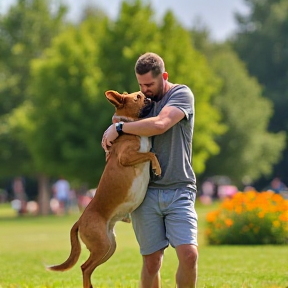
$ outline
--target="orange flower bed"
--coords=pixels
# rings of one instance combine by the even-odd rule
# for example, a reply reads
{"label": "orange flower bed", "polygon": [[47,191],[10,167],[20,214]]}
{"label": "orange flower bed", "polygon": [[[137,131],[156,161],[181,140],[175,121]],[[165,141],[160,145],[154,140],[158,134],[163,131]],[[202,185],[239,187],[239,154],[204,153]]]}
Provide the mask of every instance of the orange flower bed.
{"label": "orange flower bed", "polygon": [[288,200],[286,200],[280,195],[270,191],[264,192],[249,191],[247,192],[237,192],[232,198],[228,198],[223,201],[218,209],[207,214],[207,225],[206,234],[209,244],[264,244],[288,244]]}

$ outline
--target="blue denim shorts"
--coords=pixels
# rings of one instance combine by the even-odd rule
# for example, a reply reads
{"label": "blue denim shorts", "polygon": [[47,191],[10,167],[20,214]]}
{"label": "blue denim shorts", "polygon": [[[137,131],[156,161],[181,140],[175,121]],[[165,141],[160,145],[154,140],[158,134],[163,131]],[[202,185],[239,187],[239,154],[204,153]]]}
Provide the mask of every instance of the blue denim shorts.
{"label": "blue denim shorts", "polygon": [[182,188],[180,189],[170,190],[148,189],[147,193],[144,200],[140,206],[131,214],[133,227],[137,240],[140,246],[140,251],[142,255],[148,255],[165,248],[170,244],[173,248],[183,244],[192,244],[197,246],[197,215],[194,204],[195,203],[196,193],[188,188]]}

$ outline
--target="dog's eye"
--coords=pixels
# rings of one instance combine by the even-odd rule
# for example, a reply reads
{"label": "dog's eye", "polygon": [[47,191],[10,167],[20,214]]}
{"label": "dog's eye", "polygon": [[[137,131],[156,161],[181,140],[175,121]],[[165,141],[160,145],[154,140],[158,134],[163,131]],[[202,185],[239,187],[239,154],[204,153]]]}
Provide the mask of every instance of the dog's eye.
{"label": "dog's eye", "polygon": [[134,100],[136,102],[142,99],[143,98],[145,98],[144,95],[145,94],[139,93],[134,97],[133,101]]}

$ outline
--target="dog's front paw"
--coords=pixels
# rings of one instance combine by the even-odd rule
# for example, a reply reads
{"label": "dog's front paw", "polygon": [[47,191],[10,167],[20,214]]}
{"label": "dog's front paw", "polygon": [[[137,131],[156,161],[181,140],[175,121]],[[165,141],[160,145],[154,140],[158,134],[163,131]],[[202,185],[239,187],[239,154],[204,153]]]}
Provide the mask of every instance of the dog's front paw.
{"label": "dog's front paw", "polygon": [[125,215],[121,220],[122,222],[131,223],[131,217],[129,213]]}
{"label": "dog's front paw", "polygon": [[153,175],[157,177],[161,177],[161,173],[157,173],[154,169],[153,171]]}
{"label": "dog's front paw", "polygon": [[152,179],[154,180],[152,181],[159,180],[161,179],[161,168],[159,169],[152,169],[153,174],[151,178]]}
{"label": "dog's front paw", "polygon": [[152,169],[154,175],[158,177],[162,176],[161,175],[161,170],[160,166]]}

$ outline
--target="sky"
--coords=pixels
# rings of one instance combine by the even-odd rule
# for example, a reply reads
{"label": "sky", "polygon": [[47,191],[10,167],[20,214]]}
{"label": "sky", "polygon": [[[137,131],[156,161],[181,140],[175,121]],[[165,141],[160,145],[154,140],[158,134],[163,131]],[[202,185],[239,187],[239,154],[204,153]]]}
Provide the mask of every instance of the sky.
{"label": "sky", "polygon": [[[171,10],[180,23],[186,28],[190,28],[197,23],[204,24],[209,30],[212,39],[216,41],[223,41],[229,37],[234,32],[237,27],[234,16],[235,12],[239,12],[242,14],[246,14],[248,9],[243,0],[149,0],[158,18],[161,19],[167,10]],[[80,18],[81,10],[88,4],[100,7],[114,20],[118,15],[122,0],[62,0],[63,3],[67,4],[69,8],[68,20]],[[1,13],[6,12],[11,4],[15,3],[15,0],[0,0],[0,9]],[[61,0],[52,0],[55,2],[61,1]]]}

